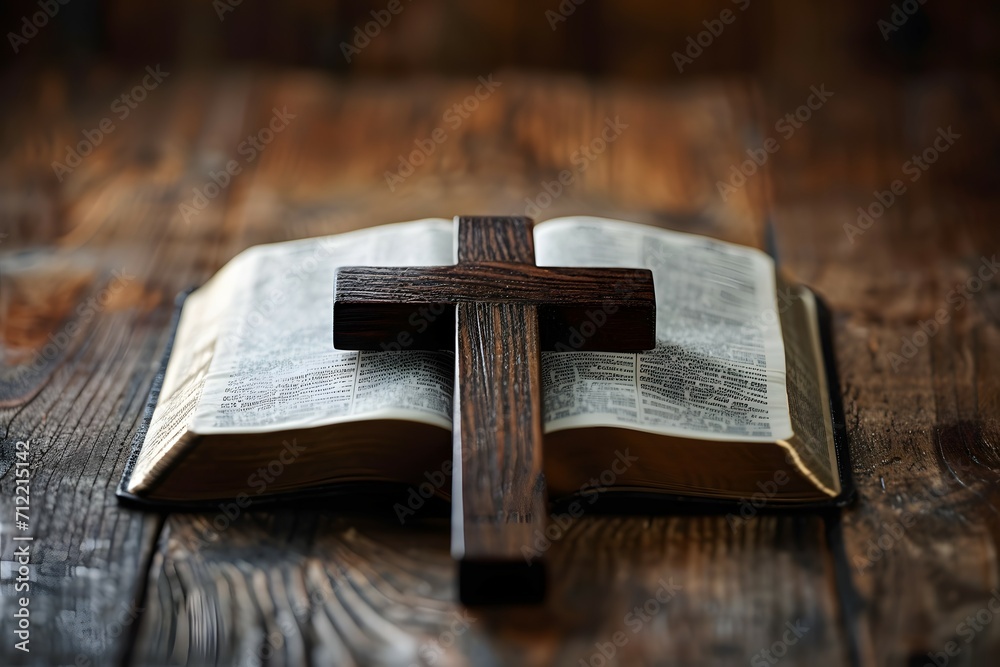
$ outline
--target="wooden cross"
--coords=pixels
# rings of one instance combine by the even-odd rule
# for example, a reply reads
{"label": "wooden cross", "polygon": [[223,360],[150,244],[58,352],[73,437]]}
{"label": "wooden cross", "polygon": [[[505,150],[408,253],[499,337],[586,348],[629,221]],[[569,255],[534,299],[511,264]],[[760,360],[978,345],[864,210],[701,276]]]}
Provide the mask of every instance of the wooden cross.
{"label": "wooden cross", "polygon": [[[406,350],[456,349],[453,433],[452,555],[459,560],[459,597],[465,604],[539,601],[544,593],[545,573],[541,561],[525,557],[540,531],[544,534],[547,506],[542,453],[540,350],[594,350],[634,352],[652,349],[655,343],[655,305],[652,275],[649,270],[536,267],[531,219],[516,217],[456,217],[457,264],[439,267],[342,267],[335,273],[334,344],[337,349],[383,350],[387,341],[407,340]],[[414,331],[410,317],[422,308],[443,314],[421,333]],[[598,327],[588,315],[598,310],[608,316]]]}

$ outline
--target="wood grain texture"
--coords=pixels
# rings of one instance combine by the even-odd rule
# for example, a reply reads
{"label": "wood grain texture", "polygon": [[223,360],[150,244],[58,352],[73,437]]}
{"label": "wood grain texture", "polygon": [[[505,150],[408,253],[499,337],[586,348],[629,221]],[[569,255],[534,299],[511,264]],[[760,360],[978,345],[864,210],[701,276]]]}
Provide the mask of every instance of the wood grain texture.
{"label": "wood grain texture", "polygon": [[[850,104],[839,103],[788,144],[784,159],[775,162],[775,228],[779,259],[794,276],[816,286],[838,313],[835,334],[860,502],[843,516],[845,555],[851,569],[853,621],[863,664],[922,665],[943,653],[951,665],[990,665],[1000,656],[1000,623],[982,621],[1000,585],[1000,455],[998,451],[1000,383],[995,345],[1000,341],[1000,280],[978,274],[1000,255],[1000,228],[995,223],[1000,170],[984,156],[1000,144],[995,118],[1000,102],[996,89],[973,81],[949,84],[930,82],[874,93],[869,103],[887,113],[860,115]],[[866,209],[898,179],[906,189],[858,236],[858,207]],[[948,127],[962,136],[923,169],[914,165]],[[851,158],[821,139],[834,134],[854,138]],[[774,95],[766,112],[775,115],[791,101]],[[842,184],[831,194],[827,181]],[[953,640],[957,654],[945,653]]]}
{"label": "wood grain texture", "polygon": [[[545,530],[547,506],[546,486],[543,471],[539,322],[536,304],[512,300],[498,301],[487,299],[456,303],[455,322],[455,397],[453,427],[452,556],[459,560],[458,597],[463,604],[538,603],[544,599],[546,585],[543,559],[524,555],[536,532]],[[534,267],[532,221],[524,217],[492,218],[459,217],[456,221],[456,266],[472,275],[486,267]]]}
{"label": "wood grain texture", "polygon": [[[655,301],[651,271],[645,270],[536,267],[532,265],[480,261],[446,267],[342,267],[337,270],[334,309],[334,346],[339,349],[385,350],[404,333],[407,337],[407,350],[450,350],[456,303],[518,303],[537,305],[542,321],[541,349],[565,351],[569,349],[640,351],[651,349],[655,343]],[[594,310],[607,315],[602,326],[573,347],[568,346],[574,328],[589,320],[587,313]],[[413,318],[421,315],[421,310],[436,315],[422,331],[413,326]]]}
{"label": "wood grain texture", "polygon": [[543,559],[530,547],[538,534],[545,534],[547,512],[546,485],[542,467],[542,395],[537,306],[512,303],[464,303],[457,305],[454,443],[456,473],[452,498],[452,555],[461,561],[459,587],[460,598],[465,604],[504,601],[539,602],[544,594]]}
{"label": "wood grain texture", "polygon": [[534,267],[535,263],[533,228],[533,220],[522,216],[499,217],[489,216],[457,216],[456,221],[456,254],[457,264],[464,265],[483,263],[518,264]]}
{"label": "wood grain texture", "polygon": [[[495,260],[491,261],[475,261],[442,267],[342,267],[337,269],[336,290],[338,305],[370,305],[373,311],[381,304],[446,304],[480,302],[506,302],[539,305],[579,305],[599,308],[605,305],[626,308],[631,307],[648,316],[651,303],[655,307],[651,271],[641,269],[591,268],[552,268]],[[615,284],[627,285],[629,289],[609,290]],[[649,334],[647,326],[643,332]]]}
{"label": "wood grain texture", "polygon": [[[173,295],[186,285],[206,279],[217,264],[224,234],[210,226],[177,233],[168,222],[176,212],[179,183],[194,182],[202,176],[195,159],[215,142],[235,141],[238,129],[219,121],[243,105],[245,88],[231,82],[221,85],[194,79],[179,83],[171,96],[137,111],[133,123],[121,125],[105,151],[78,168],[70,205],[56,206],[52,160],[65,158],[65,145],[79,141],[81,109],[47,107],[47,95],[65,96],[65,83],[48,79],[4,122],[0,223],[0,345],[3,351],[0,379],[0,570],[3,582],[3,640],[0,644],[0,663],[12,665],[113,665],[128,653],[146,605],[144,597],[146,575],[163,523],[163,516],[127,511],[112,500],[149,390],[156,359],[162,353]],[[15,650],[9,634],[14,591],[11,579],[15,444],[30,440],[32,554],[29,597],[32,623],[31,654]],[[120,82],[104,82],[94,92],[112,99]],[[220,215],[222,202],[216,202],[204,212],[205,220]],[[201,98],[205,103],[191,108],[183,98]],[[9,132],[12,127],[27,133],[19,138]],[[24,151],[25,141],[39,149]],[[150,163],[139,156],[160,156]]]}
{"label": "wood grain texture", "polygon": [[[391,350],[402,334],[408,350],[452,349],[456,304],[478,302],[528,304],[538,306],[542,329],[540,343],[543,350],[645,351],[655,346],[656,306],[652,273],[644,269],[544,267],[534,266],[530,221],[520,219],[460,218],[456,242],[459,260],[456,265],[439,267],[339,267],[336,272],[334,295],[334,347],[347,350]],[[601,311],[604,324],[572,346],[573,330],[589,320],[588,312]],[[499,222],[500,243],[486,244],[486,233],[473,234],[465,229],[481,229]],[[515,238],[517,227],[530,236],[528,240]],[[417,316],[427,325],[421,331],[412,323]],[[510,229],[505,226],[512,220],[520,221]],[[433,318],[423,316],[429,311]]]}
{"label": "wood grain texture", "polygon": [[[247,665],[266,652],[269,665],[332,664],[580,665],[621,630],[629,640],[608,664],[748,665],[801,618],[810,629],[781,659],[780,665],[912,667],[957,638],[961,650],[949,665],[991,665],[1000,648],[997,621],[980,626],[967,644],[956,628],[984,608],[998,582],[997,465],[1000,345],[997,282],[988,282],[896,373],[887,360],[980,264],[999,250],[997,197],[1000,100],[995,84],[948,76],[932,81],[828,80],[836,95],[743,185],[723,201],[716,186],[806,97],[808,85],[755,90],[737,82],[658,88],[621,88],[497,72],[504,85],[440,145],[434,157],[390,193],[383,176],[476,82],[347,83],[294,71],[259,80],[238,75],[207,79],[176,74],[60,183],[50,169],[130,84],[132,77],[82,79],[73,86],[51,74],[18,91],[0,124],[0,331],[4,369],[22,379],[2,387],[0,418],[4,466],[12,443],[30,437],[38,444],[31,468],[44,506],[35,531],[44,586],[33,591],[41,642],[27,664],[73,664],[79,653],[96,664],[173,665]],[[762,247],[772,238],[782,267],[819,289],[836,311],[835,338],[859,501],[828,528],[819,517],[755,516],[734,530],[722,516],[582,517],[551,541],[549,599],[540,609],[464,617],[456,604],[447,519],[422,514],[409,522],[324,506],[275,512],[247,512],[213,526],[217,513],[158,516],[118,508],[112,495],[163,337],[174,292],[203,279],[248,245],[465,211],[520,215],[571,162],[569,157],[617,116],[627,127],[538,218],[583,212],[612,216]],[[240,143],[267,123],[276,104],[298,114],[296,120],[208,206],[186,223],[178,209]],[[963,136],[854,244],[842,227],[901,174],[902,165],[950,124]],[[127,298],[90,318],[68,348],[30,373],[17,370],[104,281],[100,277],[125,265],[135,277]],[[672,579],[683,588],[632,631],[625,618]],[[909,516],[903,538],[864,567],[870,546]],[[13,482],[8,471],[0,480],[0,511],[7,522]],[[142,610],[130,624],[112,624],[134,595]],[[31,260],[19,279],[10,268],[15,253]],[[0,663],[22,661],[4,640]],[[97,282],[73,278],[89,265]]]}

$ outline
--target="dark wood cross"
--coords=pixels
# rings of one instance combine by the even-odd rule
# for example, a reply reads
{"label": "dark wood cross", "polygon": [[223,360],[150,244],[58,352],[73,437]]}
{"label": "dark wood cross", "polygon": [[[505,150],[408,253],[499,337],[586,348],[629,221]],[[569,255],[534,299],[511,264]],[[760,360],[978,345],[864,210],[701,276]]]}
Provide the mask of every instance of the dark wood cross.
{"label": "dark wood cross", "polygon": [[[593,350],[635,352],[655,347],[655,304],[652,274],[646,269],[552,268],[535,266],[531,219],[517,217],[457,217],[457,264],[438,267],[342,267],[335,273],[334,344],[337,349],[385,350],[387,341],[406,341],[408,350],[456,349],[453,432],[452,555],[459,560],[459,594],[465,604],[539,601],[544,593],[544,564],[523,555],[545,527],[546,487],[543,475],[540,350]],[[415,332],[410,317],[422,308],[442,315],[421,333]],[[608,315],[602,326],[596,326],[588,315],[596,310]]]}

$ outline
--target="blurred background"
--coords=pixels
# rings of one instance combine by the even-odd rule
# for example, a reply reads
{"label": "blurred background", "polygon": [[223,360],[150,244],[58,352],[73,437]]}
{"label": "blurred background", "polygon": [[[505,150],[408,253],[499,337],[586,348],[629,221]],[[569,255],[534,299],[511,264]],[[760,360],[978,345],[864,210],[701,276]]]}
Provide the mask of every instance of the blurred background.
{"label": "blurred background", "polygon": [[[871,187],[895,176],[882,175],[886,145],[927,146],[940,118],[963,118],[963,128],[993,128],[998,106],[977,87],[1000,72],[1000,3],[995,0],[841,0],[835,3],[788,0],[537,0],[466,2],[458,0],[143,0],[6,0],[1,7],[0,87],[6,100],[0,136],[0,222],[8,246],[53,236],[72,240],[71,229],[101,230],[112,239],[142,235],[146,226],[129,224],[129,215],[181,230],[176,207],[125,214],[119,200],[101,193],[135,191],[134,174],[164,189],[162,201],[193,191],[281,101],[305,116],[226,196],[221,220],[283,218],[288,236],[314,235],[425,215],[452,215],[457,207],[551,218],[580,210],[707,231],[728,216],[748,217],[771,192],[765,177],[725,203],[713,184],[789,110],[797,109],[813,86],[823,85],[845,97],[783,149],[782,196],[808,200],[836,185],[845,199],[870,198]],[[628,142],[580,178],[580,184],[539,214],[531,207],[541,184],[570,165],[570,155],[612,109],[637,125]],[[495,105],[448,135],[454,137],[404,184],[391,175],[406,169],[401,160],[443,120],[442,112],[471,93],[470,81],[495,74],[504,83],[505,106]],[[935,169],[934,178],[967,192],[993,193],[1000,182],[1000,146],[990,132],[980,132]],[[69,154],[104,122],[123,126],[87,160]],[[170,72],[168,89],[154,94],[131,86],[158,84],[145,71]],[[321,221],[315,227],[291,222],[304,211]],[[137,90],[140,96],[123,107],[122,93]]]}
{"label": "blurred background", "polygon": [[[463,2],[459,0],[395,0],[406,21],[390,21],[359,53],[349,53],[366,24],[390,9],[390,1],[288,0],[268,3],[258,0],[6,0],[0,10],[0,24],[5,32],[5,76],[16,77],[50,66],[82,71],[107,66],[124,69],[159,61],[172,67],[289,66],[316,68],[350,76],[402,77],[421,74],[474,75],[503,68],[578,73],[588,77],[647,82],[672,80],[679,77],[751,74],[767,78],[834,76],[860,73],[893,76],[911,72],[956,69],[993,71],[1000,62],[1000,3],[935,0],[804,2],[792,0],[721,0],[658,2],[643,0],[506,0],[502,2]],[[673,54],[683,52],[710,21],[732,17],[731,25],[701,53],[679,67]],[[54,14],[34,36],[19,44],[17,36],[31,31],[24,21],[41,11]]]}

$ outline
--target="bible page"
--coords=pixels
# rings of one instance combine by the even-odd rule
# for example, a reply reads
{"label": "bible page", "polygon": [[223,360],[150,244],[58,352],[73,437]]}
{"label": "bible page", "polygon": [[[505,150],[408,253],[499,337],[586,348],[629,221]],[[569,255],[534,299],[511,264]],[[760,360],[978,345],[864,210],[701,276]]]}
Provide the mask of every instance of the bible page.
{"label": "bible page", "polygon": [[[666,435],[717,440],[772,442],[792,436],[786,390],[785,355],[778,316],[773,260],[762,251],[698,236],[668,231],[644,225],[583,216],[546,221],[535,228],[536,259],[539,265],[635,268],[648,268],[653,272],[657,314],[655,349],[647,353],[547,352],[542,355],[545,431],[596,426],[626,427]],[[577,326],[567,345],[600,325],[600,314]],[[612,285],[615,290],[627,292],[629,285]]]}
{"label": "bible page", "polygon": [[333,292],[336,267],[349,265],[382,266],[440,265],[453,264],[453,222],[445,220],[422,220],[325,237],[260,246],[248,250],[239,260],[250,265],[241,272],[243,279],[220,314],[220,330],[202,396],[194,415],[192,430],[199,434],[281,431],[365,419],[408,419],[450,428],[452,415],[453,353],[420,351],[376,352],[339,351],[333,348]]}

